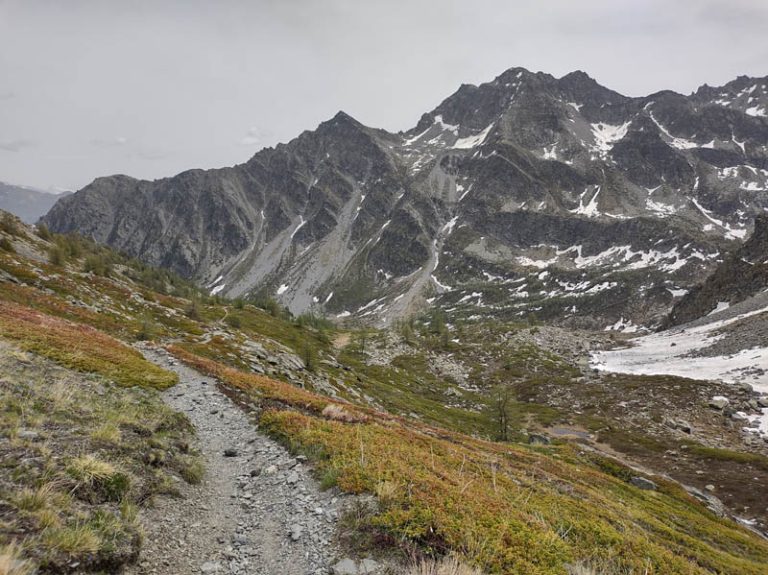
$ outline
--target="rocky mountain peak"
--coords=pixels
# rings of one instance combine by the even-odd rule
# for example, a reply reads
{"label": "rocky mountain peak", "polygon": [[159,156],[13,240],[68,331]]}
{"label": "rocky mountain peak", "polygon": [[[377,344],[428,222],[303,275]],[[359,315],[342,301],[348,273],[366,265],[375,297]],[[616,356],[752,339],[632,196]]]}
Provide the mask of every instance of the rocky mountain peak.
{"label": "rocky mountain peak", "polygon": [[323,123],[348,124],[357,127],[362,127],[362,124],[350,115],[342,110],[340,110],[329,120]]}
{"label": "rocky mountain peak", "polygon": [[753,118],[768,119],[768,76],[760,77],[751,77],[742,75],[720,87],[711,87],[705,84],[694,93],[693,97],[697,102],[732,110],[738,110]]}
{"label": "rocky mountain peak", "polygon": [[320,123],[315,133],[324,135],[328,134],[349,135],[355,132],[363,132],[367,130],[365,126],[347,113],[343,111],[339,111],[330,119]]}
{"label": "rocky mountain peak", "polygon": [[463,86],[422,117],[413,129],[397,134],[367,127],[343,112],[285,144],[258,152],[246,165],[220,170],[196,171],[149,183],[121,177],[100,179],[53,208],[45,220],[54,231],[76,231],[193,278],[216,293],[232,296],[251,294],[275,297],[296,313],[308,311],[386,323],[432,304],[473,319],[488,314],[521,319],[532,313],[543,319],[590,328],[635,329],[661,320],[678,298],[746,238],[755,217],[768,209],[768,124],[761,116],[762,83],[691,97],[664,91],[645,98],[629,98],[604,87],[580,70],[558,78],[512,67],[487,83]]}
{"label": "rocky mountain peak", "polygon": [[515,81],[529,81],[536,78],[551,78],[550,75],[539,72],[533,72],[523,67],[511,67],[500,74],[492,81],[487,84],[503,84]]}
{"label": "rocky mountain peak", "polygon": [[620,104],[626,102],[627,98],[616,92],[602,86],[594,79],[586,73],[580,70],[576,70],[561,77],[557,82],[558,91],[571,101],[575,101],[592,106],[596,106],[610,104]]}

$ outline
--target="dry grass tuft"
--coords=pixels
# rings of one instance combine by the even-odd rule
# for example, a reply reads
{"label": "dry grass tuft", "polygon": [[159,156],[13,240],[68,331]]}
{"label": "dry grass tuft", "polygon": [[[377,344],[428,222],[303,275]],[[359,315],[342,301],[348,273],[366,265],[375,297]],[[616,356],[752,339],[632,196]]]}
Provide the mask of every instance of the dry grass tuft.
{"label": "dry grass tuft", "polygon": [[93,553],[96,553],[101,548],[101,540],[95,531],[88,525],[83,524],[72,527],[52,528],[44,530],[42,536],[45,545],[50,549],[56,550],[71,556]]}
{"label": "dry grass tuft", "polygon": [[55,482],[49,482],[34,489],[27,487],[14,494],[10,501],[20,510],[30,513],[34,513],[48,509],[55,509],[68,506],[69,500],[68,496],[57,488],[60,486]]}
{"label": "dry grass tuft", "polygon": [[0,548],[0,575],[31,575],[35,568],[27,561],[22,558],[21,549],[15,542]]}
{"label": "dry grass tuft", "polygon": [[201,483],[205,475],[205,465],[198,457],[179,457],[180,466],[179,473],[184,480],[189,484],[196,485]]}
{"label": "dry grass tuft", "polygon": [[455,556],[449,556],[438,560],[424,559],[410,566],[402,575],[483,575],[483,572],[476,568],[468,565]]}
{"label": "dry grass tuft", "polygon": [[363,415],[354,413],[341,405],[331,403],[322,410],[321,415],[328,419],[348,423],[360,423],[366,421],[368,418]]}
{"label": "dry grass tuft", "polygon": [[[633,571],[622,569],[613,565],[606,561],[579,561],[577,563],[566,565],[567,575],[633,575]],[[645,572],[650,572],[646,567]]]}
{"label": "dry grass tuft", "polygon": [[396,498],[398,490],[397,482],[386,480],[380,482],[376,485],[375,492],[379,502],[384,506],[387,506],[396,501]]}
{"label": "dry grass tuft", "polygon": [[96,441],[114,445],[120,444],[122,434],[118,425],[111,422],[107,422],[102,425],[91,433],[91,437]]}
{"label": "dry grass tuft", "polygon": [[112,478],[116,473],[115,467],[110,463],[100,460],[93,455],[89,454],[72,459],[67,468],[68,474],[80,485],[93,486]]}

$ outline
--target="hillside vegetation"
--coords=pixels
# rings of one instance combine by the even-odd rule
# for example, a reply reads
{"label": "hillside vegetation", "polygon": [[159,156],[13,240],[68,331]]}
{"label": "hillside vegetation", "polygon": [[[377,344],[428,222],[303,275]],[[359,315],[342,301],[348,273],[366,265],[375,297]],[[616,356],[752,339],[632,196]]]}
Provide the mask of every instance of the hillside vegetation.
{"label": "hillside vegetation", "polygon": [[[515,345],[514,334],[537,328],[519,325],[449,326],[444,318],[427,317],[399,327],[402,344],[390,357],[378,357],[389,334],[350,328],[343,331],[311,315],[292,317],[273,302],[224,301],[204,295],[185,282],[73,236],[54,236],[7,219],[0,256],[0,375],[5,383],[0,448],[10,465],[0,469],[0,543],[24,560],[54,571],[75,563],[96,572],[135,558],[141,541],[135,515],[154,494],[173,491],[173,477],[194,481],[201,476],[200,464],[187,448],[188,424],[161,404],[158,391],[174,384],[174,376],[147,362],[130,344],[147,340],[166,347],[180,360],[218,379],[226,391],[259,419],[259,427],[314,463],[318,480],[326,487],[375,496],[376,503],[352,518],[356,544],[394,553],[444,555],[454,551],[488,573],[569,574],[763,574],[768,564],[768,542],[730,519],[715,515],[674,482],[653,476],[657,489],[641,489],[635,485],[644,474],[577,443],[528,444],[526,432],[565,418],[566,412],[497,390],[507,380],[531,386],[572,381],[579,373],[562,357],[534,345]],[[499,342],[480,350],[462,344],[461,330]],[[468,374],[452,373],[447,356],[467,367]],[[489,351],[500,354],[486,361],[476,359]]]}

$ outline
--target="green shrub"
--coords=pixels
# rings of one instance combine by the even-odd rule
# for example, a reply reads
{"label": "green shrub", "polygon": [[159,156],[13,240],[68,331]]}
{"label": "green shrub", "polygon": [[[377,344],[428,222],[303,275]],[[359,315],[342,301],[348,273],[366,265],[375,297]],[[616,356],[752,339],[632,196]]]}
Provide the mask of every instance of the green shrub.
{"label": "green shrub", "polygon": [[58,266],[63,266],[65,263],[67,258],[66,255],[65,250],[61,248],[58,244],[53,244],[48,251],[48,260],[51,265]]}
{"label": "green shrub", "polygon": [[0,239],[0,250],[11,253],[15,252],[13,245],[8,238],[4,237]]}
{"label": "green shrub", "polygon": [[92,273],[99,276],[108,277],[112,274],[112,266],[105,256],[97,254],[86,256],[86,258],[83,267],[83,271],[87,273]]}
{"label": "green shrub", "polygon": [[42,240],[50,241],[53,237],[48,227],[45,224],[41,223],[36,226],[36,232],[39,238],[44,239]]}
{"label": "green shrub", "polygon": [[12,214],[5,212],[0,217],[0,230],[10,235],[15,236],[19,235],[21,233],[19,225],[17,220]]}

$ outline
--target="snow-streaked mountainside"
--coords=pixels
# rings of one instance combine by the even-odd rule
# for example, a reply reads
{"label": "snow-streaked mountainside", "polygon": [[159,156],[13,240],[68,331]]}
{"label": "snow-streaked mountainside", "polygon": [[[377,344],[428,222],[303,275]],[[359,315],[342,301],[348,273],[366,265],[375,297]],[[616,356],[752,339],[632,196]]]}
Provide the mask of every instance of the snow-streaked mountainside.
{"label": "snow-streaked mountainside", "polygon": [[[739,384],[747,384],[760,393],[768,394],[768,214],[755,217],[754,233],[739,249],[729,254],[704,281],[682,297],[671,311],[665,323],[669,329],[630,340],[628,347],[592,353],[592,366],[602,371],[646,375],[670,375]],[[761,415],[737,417],[745,422],[747,431],[761,434],[768,442],[768,407],[764,407]]]}
{"label": "snow-streaked mountainside", "polygon": [[559,78],[514,67],[481,86],[464,85],[406,132],[396,134],[367,127],[342,112],[286,144],[262,150],[244,164],[217,170],[193,170],[151,183],[122,176],[103,177],[55,205],[44,220],[55,231],[77,231],[157,265],[168,267],[207,286],[213,292],[231,296],[255,294],[275,297],[296,313],[311,309],[334,315],[386,323],[431,303],[464,317],[514,317],[531,315],[569,325],[630,331],[660,321],[672,305],[751,233],[754,217],[768,210],[768,78],[741,77],[719,88],[704,87],[687,96],[668,91],[633,99],[607,89],[581,71]]}
{"label": "snow-streaked mountainside", "polygon": [[[764,291],[732,307],[725,302],[708,315],[693,322],[664,331],[631,340],[630,347],[593,353],[592,365],[601,371],[648,375],[666,374],[698,379],[717,380],[729,383],[746,383],[759,392],[768,394],[768,287]],[[763,408],[763,416],[743,417],[745,424],[759,417],[759,426],[746,428],[768,438],[768,408]]]}
{"label": "snow-streaked mountainside", "polygon": [[728,254],[724,260],[704,282],[687,293],[675,304],[665,325],[677,325],[719,311],[768,289],[768,214],[755,217],[753,232],[749,239],[736,250]]}
{"label": "snow-streaked mountainside", "polygon": [[47,213],[57,200],[71,193],[66,191],[62,194],[54,194],[28,187],[22,186],[18,186],[0,182],[0,209],[12,213],[27,223],[34,223]]}

